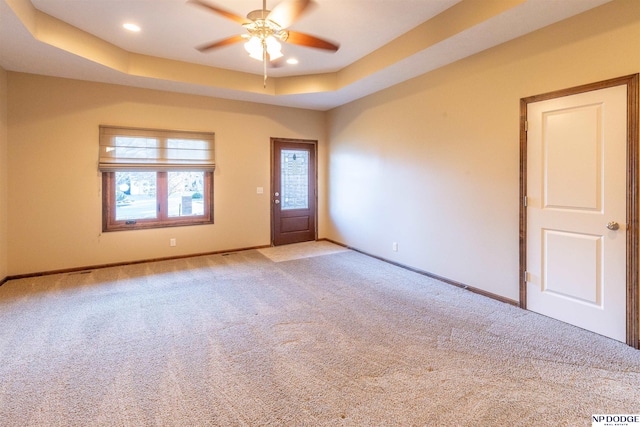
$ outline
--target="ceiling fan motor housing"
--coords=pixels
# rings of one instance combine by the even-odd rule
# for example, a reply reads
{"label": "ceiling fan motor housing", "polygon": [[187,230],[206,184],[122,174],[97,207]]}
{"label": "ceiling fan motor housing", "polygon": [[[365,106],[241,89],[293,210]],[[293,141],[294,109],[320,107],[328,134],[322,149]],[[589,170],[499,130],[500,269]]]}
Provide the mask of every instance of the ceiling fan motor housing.
{"label": "ceiling fan motor housing", "polygon": [[259,10],[255,10],[246,15],[252,22],[244,25],[251,35],[261,39],[265,39],[270,36],[274,36],[282,41],[286,41],[288,37],[288,31],[282,30],[279,24],[271,20],[266,19],[271,11],[263,9]]}
{"label": "ceiling fan motor housing", "polygon": [[271,11],[269,10],[259,9],[261,10],[256,10],[252,11],[247,14],[247,18],[253,21],[263,20],[264,22]]}

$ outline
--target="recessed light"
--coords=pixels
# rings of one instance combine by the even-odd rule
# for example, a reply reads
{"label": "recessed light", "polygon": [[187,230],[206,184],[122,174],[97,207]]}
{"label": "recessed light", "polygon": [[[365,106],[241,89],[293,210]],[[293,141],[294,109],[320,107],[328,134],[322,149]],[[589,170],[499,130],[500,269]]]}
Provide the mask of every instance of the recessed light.
{"label": "recessed light", "polygon": [[141,29],[138,25],[131,23],[127,23],[123,24],[123,27],[129,31],[133,32],[137,32],[141,31]]}
{"label": "recessed light", "polygon": [[295,65],[299,63],[299,61],[297,59],[293,58],[288,58],[286,62],[291,65]]}

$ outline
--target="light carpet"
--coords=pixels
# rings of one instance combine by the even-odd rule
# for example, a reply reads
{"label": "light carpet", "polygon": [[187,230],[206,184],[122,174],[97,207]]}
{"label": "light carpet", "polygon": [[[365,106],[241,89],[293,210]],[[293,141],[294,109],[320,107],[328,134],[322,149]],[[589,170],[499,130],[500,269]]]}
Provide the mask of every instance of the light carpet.
{"label": "light carpet", "polygon": [[416,274],[353,251],[274,262],[257,250],[95,270],[84,274],[63,274],[10,281],[0,288],[0,426],[543,426],[591,426],[591,414],[640,413],[640,351],[606,338]]}

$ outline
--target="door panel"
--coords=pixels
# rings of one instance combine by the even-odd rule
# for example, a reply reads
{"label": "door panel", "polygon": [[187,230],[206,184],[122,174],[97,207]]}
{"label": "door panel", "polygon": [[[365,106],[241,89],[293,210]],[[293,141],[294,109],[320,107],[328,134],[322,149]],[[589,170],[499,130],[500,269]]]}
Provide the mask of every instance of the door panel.
{"label": "door panel", "polygon": [[542,125],[544,130],[543,141],[543,161],[545,208],[559,208],[585,210],[599,210],[601,206],[601,181],[603,164],[601,131],[602,105],[596,104],[572,108],[543,112]]}
{"label": "door panel", "polygon": [[602,308],[602,236],[596,236],[577,233],[560,232],[553,230],[543,230],[543,250],[542,257],[543,291],[559,297],[570,299],[575,302],[592,304]]}
{"label": "door panel", "polygon": [[300,217],[287,217],[281,218],[281,232],[287,233],[288,232],[297,232],[310,230],[309,217],[305,215]]}
{"label": "door panel", "polygon": [[281,139],[273,139],[272,162],[272,242],[275,246],[287,244],[315,240],[316,236],[316,211],[315,207],[316,193],[316,172],[315,155],[316,145],[312,142],[299,142]]}
{"label": "door panel", "polygon": [[[529,309],[621,341],[626,339],[626,207],[627,87],[623,85],[528,104],[527,111],[528,128],[527,137],[527,279],[526,300]],[[618,230],[609,230],[606,225],[613,220],[619,224]]]}

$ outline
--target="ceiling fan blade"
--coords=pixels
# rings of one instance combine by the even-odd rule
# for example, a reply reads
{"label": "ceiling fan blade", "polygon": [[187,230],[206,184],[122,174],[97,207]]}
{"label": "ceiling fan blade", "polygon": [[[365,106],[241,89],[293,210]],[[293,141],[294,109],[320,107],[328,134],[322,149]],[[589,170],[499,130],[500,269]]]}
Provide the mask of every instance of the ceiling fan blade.
{"label": "ceiling fan blade", "polygon": [[201,6],[238,23],[242,25],[247,24],[252,22],[247,19],[213,5],[199,0],[187,0],[187,2]]}
{"label": "ceiling fan blade", "polygon": [[240,35],[236,35],[226,39],[221,40],[204,45],[195,48],[201,52],[204,52],[212,49],[217,48],[235,43],[246,41],[246,39]]}
{"label": "ceiling fan blade", "polygon": [[311,0],[284,0],[273,8],[267,17],[267,19],[277,24],[283,29],[288,27],[294,23],[313,3]]}
{"label": "ceiling fan blade", "polygon": [[291,31],[287,31],[288,35],[286,42],[298,45],[315,48],[333,51],[335,52],[339,49],[339,45],[334,44],[328,41],[303,33]]}

